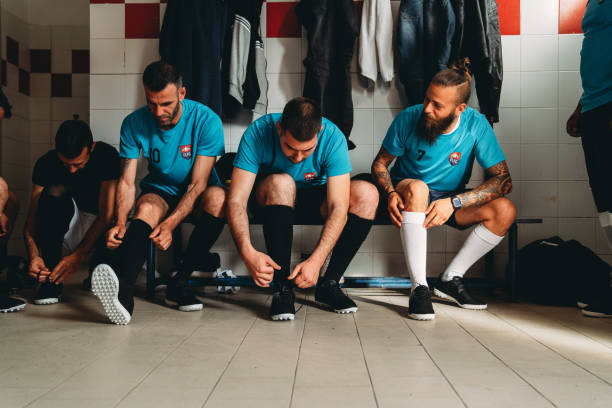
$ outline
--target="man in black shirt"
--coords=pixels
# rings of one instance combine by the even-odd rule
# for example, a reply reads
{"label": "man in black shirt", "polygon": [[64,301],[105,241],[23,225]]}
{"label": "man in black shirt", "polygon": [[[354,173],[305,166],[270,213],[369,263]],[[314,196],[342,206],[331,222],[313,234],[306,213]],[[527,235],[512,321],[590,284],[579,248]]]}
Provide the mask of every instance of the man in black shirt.
{"label": "man in black shirt", "polygon": [[[94,142],[91,131],[85,122],[77,120],[63,122],[58,130],[55,143],[56,147],[37,160],[32,177],[33,184],[30,204],[25,227],[25,239],[30,260],[29,273],[41,283],[34,300],[34,304],[53,304],[60,300],[63,283],[69,280],[95,246],[89,268],[100,263],[104,248],[104,235],[112,222],[116,185],[119,174],[119,156],[114,147],[102,142]],[[69,254],[62,258],[62,248]]]}

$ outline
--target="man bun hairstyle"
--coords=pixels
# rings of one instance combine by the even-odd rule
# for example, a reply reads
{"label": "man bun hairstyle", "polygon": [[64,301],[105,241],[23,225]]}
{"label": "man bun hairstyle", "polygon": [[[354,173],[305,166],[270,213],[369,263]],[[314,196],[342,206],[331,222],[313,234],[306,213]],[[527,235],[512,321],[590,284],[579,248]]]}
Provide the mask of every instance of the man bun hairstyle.
{"label": "man bun hairstyle", "polygon": [[182,77],[176,67],[166,62],[159,60],[161,61],[156,61],[148,65],[145,69],[143,75],[143,83],[146,88],[154,92],[159,92],[166,88],[167,85],[171,83],[177,87],[177,90],[182,87]]}
{"label": "man bun hairstyle", "polygon": [[56,133],[55,142],[56,151],[66,158],[68,159],[72,159],[80,155],[85,147],[87,147],[89,151],[93,144],[93,136],[88,124],[80,120],[75,119],[63,122]]}
{"label": "man bun hairstyle", "polygon": [[321,110],[317,103],[312,99],[304,97],[296,97],[288,102],[284,108],[280,122],[280,125],[283,132],[289,130],[295,139],[299,141],[304,142],[311,140],[318,134],[321,128],[322,119]]}
{"label": "man bun hairstyle", "polygon": [[465,57],[449,64],[449,68],[439,72],[432,78],[432,84],[439,85],[445,87],[458,87],[458,97],[457,104],[465,103],[467,104],[471,94],[471,81],[472,77],[471,70],[471,64],[469,58]]}

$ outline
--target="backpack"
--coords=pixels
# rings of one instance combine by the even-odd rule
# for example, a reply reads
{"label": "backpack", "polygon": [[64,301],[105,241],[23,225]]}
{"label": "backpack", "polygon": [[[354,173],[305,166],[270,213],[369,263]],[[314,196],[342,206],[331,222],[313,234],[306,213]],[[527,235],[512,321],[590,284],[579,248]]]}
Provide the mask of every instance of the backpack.
{"label": "backpack", "polygon": [[518,250],[517,269],[517,285],[520,298],[542,304],[565,306],[575,306],[577,301],[588,303],[595,299],[610,295],[610,291],[612,267],[596,255],[593,251],[574,240],[565,241],[558,236],[537,240]]}

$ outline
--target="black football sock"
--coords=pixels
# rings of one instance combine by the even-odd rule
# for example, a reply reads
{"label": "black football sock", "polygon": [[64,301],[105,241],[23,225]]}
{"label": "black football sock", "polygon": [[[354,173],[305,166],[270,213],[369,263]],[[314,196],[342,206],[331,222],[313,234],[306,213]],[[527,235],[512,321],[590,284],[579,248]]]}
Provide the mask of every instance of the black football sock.
{"label": "black football sock", "polygon": [[343,230],[333,250],[327,270],[321,281],[330,280],[339,281],[370,231],[373,221],[365,219],[349,212],[347,221]]}
{"label": "black football sock", "polygon": [[293,283],[287,279],[290,274],[290,265],[293,234],[294,211],[291,207],[283,205],[270,205],[263,208],[263,231],[268,255],[282,268],[274,273],[275,290],[279,290],[281,286],[288,286],[293,287]]}
{"label": "black football sock", "polygon": [[147,253],[149,238],[148,238],[152,231],[152,227],[145,222],[139,219],[134,219],[130,224],[124,236],[123,241],[120,247],[119,271],[119,279],[130,286],[134,285],[145,261]]}

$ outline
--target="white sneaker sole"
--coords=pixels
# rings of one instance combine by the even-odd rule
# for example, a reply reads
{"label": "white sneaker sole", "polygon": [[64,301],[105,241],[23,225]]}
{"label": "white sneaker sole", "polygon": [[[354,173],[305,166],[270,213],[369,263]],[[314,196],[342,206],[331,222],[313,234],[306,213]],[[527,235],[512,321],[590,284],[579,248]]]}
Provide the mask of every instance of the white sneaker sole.
{"label": "white sneaker sole", "polygon": [[456,299],[451,296],[446,294],[435,288],[434,289],[434,294],[436,297],[456,303],[459,307],[470,310],[483,310],[487,309],[487,304],[482,305],[466,304],[462,304],[456,300]]}
{"label": "white sneaker sole", "polygon": [[0,310],[0,313],[8,313],[15,312],[21,310],[25,308],[26,304],[25,303],[21,305],[13,306],[13,307]]}
{"label": "white sneaker sole", "polygon": [[48,305],[55,304],[59,303],[59,298],[45,298],[43,299],[37,299],[33,300],[33,303],[37,305]]}
{"label": "white sneaker sole", "polygon": [[587,308],[588,304],[578,301],[577,302],[577,307],[581,309]]}
{"label": "white sneaker sole", "polygon": [[339,314],[346,314],[355,313],[358,311],[358,307],[349,307],[351,308],[341,309],[334,309],[335,312]]}
{"label": "white sneaker sole", "polygon": [[612,318],[612,314],[607,314],[598,312],[588,311],[583,309],[582,311],[581,309],[582,314],[589,317],[606,318]]}
{"label": "white sneaker sole", "polygon": [[109,265],[103,264],[99,264],[94,270],[92,274],[92,292],[98,297],[102,304],[106,314],[111,322],[120,325],[126,325],[131,321],[131,316],[129,313],[119,301],[118,297],[119,287],[119,281],[113,269]]}
{"label": "white sneaker sole", "polygon": [[435,313],[433,314],[416,314],[410,313],[409,316],[411,319],[421,321],[430,321],[435,319]]}
{"label": "white sneaker sole", "polygon": [[203,305],[201,304],[186,305],[182,306],[178,306],[178,303],[165,298],[164,301],[166,305],[179,308],[177,309],[184,312],[199,311],[203,310]]}
{"label": "white sneaker sole", "polygon": [[285,321],[294,320],[294,314],[290,313],[283,313],[285,314],[272,315],[271,318],[274,321]]}

